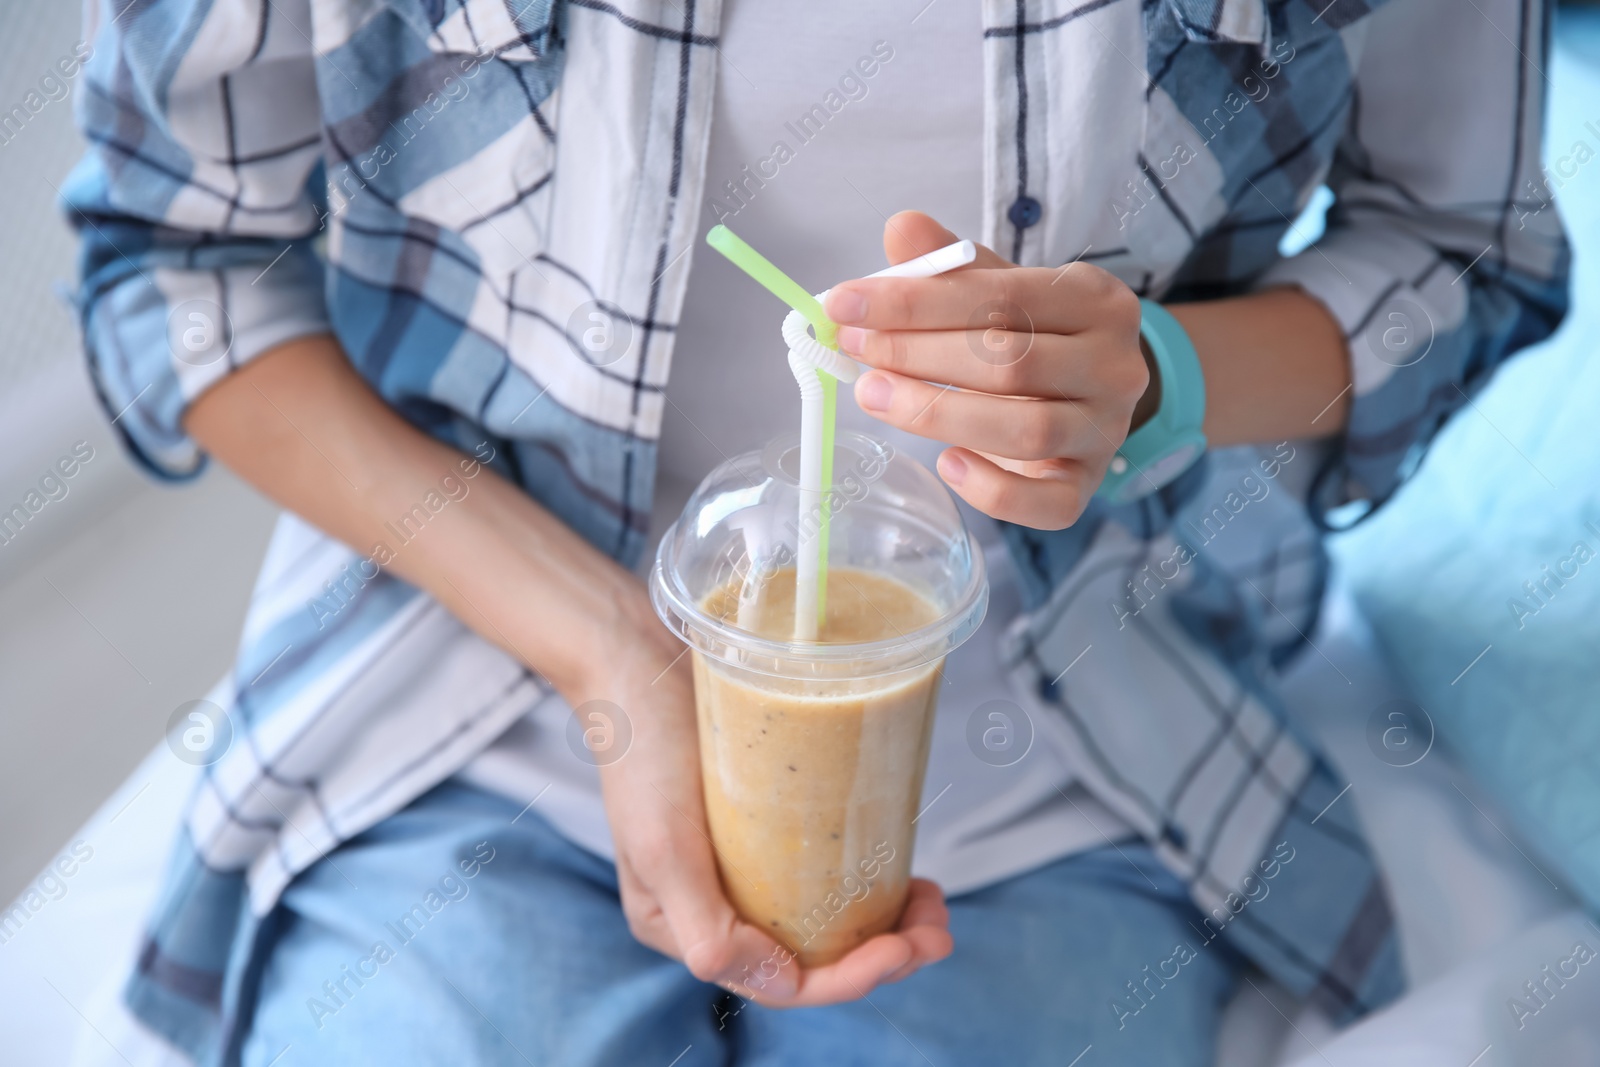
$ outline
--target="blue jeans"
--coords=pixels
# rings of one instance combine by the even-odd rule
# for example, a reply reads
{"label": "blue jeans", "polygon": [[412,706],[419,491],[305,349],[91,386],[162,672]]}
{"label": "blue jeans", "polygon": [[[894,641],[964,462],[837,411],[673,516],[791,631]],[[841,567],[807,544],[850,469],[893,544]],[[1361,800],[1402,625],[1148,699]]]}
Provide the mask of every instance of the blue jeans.
{"label": "blue jeans", "polygon": [[1199,1065],[1212,1063],[1221,1010],[1234,985],[1237,960],[1195,934],[1201,920],[1180,884],[1137,842],[1082,853],[950,901],[954,955],[861,1001],[822,1008],[770,1010],[732,997],[632,939],[622,915],[613,865],[569,843],[535,815],[497,796],[451,781],[345,845],[295,880],[262,927],[244,978],[249,1018],[241,1051],[247,1067],[367,1063],[675,1067],[870,1064],[876,1065],[1067,1064],[1092,1045],[1081,1067],[1123,1064]]}

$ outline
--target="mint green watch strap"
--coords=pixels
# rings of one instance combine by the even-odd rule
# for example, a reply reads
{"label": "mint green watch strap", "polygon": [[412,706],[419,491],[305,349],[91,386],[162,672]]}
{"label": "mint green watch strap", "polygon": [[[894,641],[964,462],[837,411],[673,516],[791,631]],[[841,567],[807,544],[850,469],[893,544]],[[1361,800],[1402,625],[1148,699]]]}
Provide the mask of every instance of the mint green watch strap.
{"label": "mint green watch strap", "polygon": [[1202,430],[1205,408],[1205,384],[1197,353],[1185,330],[1166,309],[1153,301],[1141,300],[1141,335],[1153,357],[1162,392],[1158,410],[1122,443],[1096,495],[1114,504],[1133,501],[1172,482],[1203,454],[1207,445]]}

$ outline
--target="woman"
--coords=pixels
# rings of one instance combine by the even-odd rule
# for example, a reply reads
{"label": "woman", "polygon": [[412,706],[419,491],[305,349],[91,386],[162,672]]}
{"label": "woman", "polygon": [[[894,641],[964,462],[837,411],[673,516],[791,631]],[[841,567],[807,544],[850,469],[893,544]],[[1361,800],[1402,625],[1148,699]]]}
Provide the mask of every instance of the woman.
{"label": "woman", "polygon": [[[1070,4],[759,7],[736,2],[162,0],[99,5],[80,119],[92,148],[65,195],[83,238],[85,339],[100,391],[130,447],[158,476],[189,478],[213,455],[287,509],[264,566],[217,734],[127,999],[139,1016],[201,1063],[763,1063],[898,1062],[1211,1062],[1220,1009],[1247,962],[1344,1019],[1389,1000],[1402,985],[1387,899],[1337,775],[1282,723],[1272,674],[1308,643],[1325,572],[1318,527],[1389,498],[1442,422],[1516,350],[1549,334],[1564,313],[1567,258],[1558,218],[1535,196],[1547,17],[1541,5],[1498,0],[1466,15],[1436,0],[1316,3],[1208,0]],[[651,613],[637,572],[696,480],[795,417],[773,304],[697,244],[721,220],[828,297],[842,347],[868,366],[840,418],[924,459],[968,506],[995,579],[990,619],[947,665],[917,849],[919,881],[900,927],[825,968],[772,965],[778,946],[728,907],[704,831],[687,659]],[[879,238],[894,263],[970,234],[987,245],[972,268],[931,281],[869,281]],[[1293,218],[1324,182],[1335,195],[1325,235],[1298,256],[1279,251]],[[578,740],[591,725],[625,740],[593,749]]]}

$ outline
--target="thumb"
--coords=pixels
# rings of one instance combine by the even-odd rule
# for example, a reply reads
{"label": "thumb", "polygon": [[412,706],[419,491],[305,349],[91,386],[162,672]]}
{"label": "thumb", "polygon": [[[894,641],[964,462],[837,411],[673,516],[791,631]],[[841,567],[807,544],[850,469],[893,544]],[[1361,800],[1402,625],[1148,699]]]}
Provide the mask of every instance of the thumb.
{"label": "thumb", "polygon": [[768,1000],[781,1001],[792,997],[798,988],[798,966],[791,966],[793,954],[763,932],[741,920],[728,901],[708,857],[706,864],[688,863],[681,865],[675,875],[656,889],[656,897],[671,928],[686,968],[703,981],[737,985]]}
{"label": "thumb", "polygon": [[[883,241],[887,260],[892,266],[957,242],[960,237],[926,214],[916,211],[902,211],[890,217],[886,222]],[[1011,266],[1009,262],[984,246],[979,245],[977,258],[971,266],[978,268],[997,268]]]}

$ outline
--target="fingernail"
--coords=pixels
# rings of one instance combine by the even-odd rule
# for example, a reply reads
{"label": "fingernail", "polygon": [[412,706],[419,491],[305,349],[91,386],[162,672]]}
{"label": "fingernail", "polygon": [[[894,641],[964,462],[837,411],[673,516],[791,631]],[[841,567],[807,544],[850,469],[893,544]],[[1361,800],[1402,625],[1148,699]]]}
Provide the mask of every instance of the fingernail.
{"label": "fingernail", "polygon": [[752,977],[747,966],[744,982],[735,980],[731,984],[736,995],[748,998],[757,995],[767,1000],[780,1001],[791,999],[798,992],[798,977],[793,966],[779,965],[775,974],[770,977],[758,974]]}
{"label": "fingernail", "polygon": [[883,412],[889,410],[894,386],[883,374],[867,374],[860,379],[856,386],[856,396],[858,403],[863,409],[874,412]]}
{"label": "fingernail", "polygon": [[867,299],[861,294],[853,290],[836,288],[830,292],[826,305],[826,310],[830,318],[836,323],[841,325],[860,322],[865,318],[867,310]]}
{"label": "fingernail", "polygon": [[951,452],[946,452],[940,456],[937,462],[938,471],[946,483],[952,486],[958,486],[963,482],[967,472],[967,464],[960,456]]}
{"label": "fingernail", "polygon": [[860,355],[864,349],[865,341],[868,331],[860,327],[842,326],[837,331],[836,339],[840,350],[851,355]]}
{"label": "fingernail", "polygon": [[783,1000],[791,999],[798,992],[798,978],[794,967],[785,966],[781,968],[766,993],[774,999]]}

